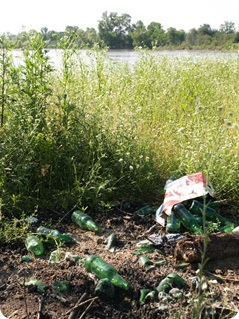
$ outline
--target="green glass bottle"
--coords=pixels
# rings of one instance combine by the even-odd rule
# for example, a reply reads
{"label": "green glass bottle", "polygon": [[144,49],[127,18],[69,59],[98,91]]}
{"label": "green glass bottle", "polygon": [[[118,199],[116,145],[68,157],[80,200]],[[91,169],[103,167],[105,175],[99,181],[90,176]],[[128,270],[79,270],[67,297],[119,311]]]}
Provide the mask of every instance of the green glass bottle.
{"label": "green glass bottle", "polygon": [[83,211],[77,210],[73,212],[71,216],[72,221],[81,227],[88,230],[96,232],[99,230],[98,226],[89,215],[84,213]]}
{"label": "green glass bottle", "polygon": [[25,241],[25,245],[28,251],[33,253],[34,255],[38,256],[43,254],[44,252],[44,247],[42,243],[39,238],[35,235],[28,235]]}
{"label": "green glass bottle", "polygon": [[180,232],[181,223],[180,222],[178,218],[176,217],[174,212],[172,211],[171,215],[167,217],[166,230],[167,231],[172,233],[176,233]]}
{"label": "green glass bottle", "polygon": [[177,204],[173,206],[173,211],[179,220],[184,226],[187,229],[191,232],[195,234],[201,234],[203,233],[202,229],[199,224],[197,220],[194,215],[189,212],[183,204]]}
{"label": "green glass bottle", "polygon": [[53,229],[48,228],[43,226],[41,226],[37,228],[37,233],[41,234],[42,235],[48,236],[56,240],[59,240],[65,243],[75,243],[75,240],[71,234],[67,233],[61,233],[60,231]]}
{"label": "green glass bottle", "polygon": [[37,233],[39,233],[43,235],[54,237],[58,237],[60,233],[58,230],[56,230],[44,227],[45,226],[41,226],[37,228]]}
{"label": "green glass bottle", "polygon": [[107,263],[102,259],[99,257],[95,255],[91,255],[81,260],[81,262],[84,264],[87,271],[93,273],[100,279],[106,278],[110,280],[111,283],[115,286],[123,289],[128,290],[130,286],[128,282],[121,276],[120,276],[115,268],[111,265]]}
{"label": "green glass bottle", "polygon": [[159,284],[156,288],[157,291],[160,292],[162,291],[167,293],[174,287],[176,287],[180,289],[186,287],[187,285],[183,278],[181,277],[177,274],[173,272],[174,273],[171,273],[166,277],[162,280],[161,280]]}
{"label": "green glass bottle", "polygon": [[223,225],[224,226],[219,227],[219,231],[226,233],[231,232],[233,231],[235,227],[234,223],[228,222]]}
{"label": "green glass bottle", "polygon": [[193,214],[194,214],[202,217],[204,212],[207,220],[210,220],[214,222],[217,222],[223,219],[222,216],[221,216],[212,208],[197,201],[198,200],[193,200],[191,206],[189,207],[189,211]]}
{"label": "green glass bottle", "polygon": [[149,215],[151,214],[155,214],[157,209],[156,207],[152,207],[148,205],[145,206],[135,211],[135,214],[141,216]]}

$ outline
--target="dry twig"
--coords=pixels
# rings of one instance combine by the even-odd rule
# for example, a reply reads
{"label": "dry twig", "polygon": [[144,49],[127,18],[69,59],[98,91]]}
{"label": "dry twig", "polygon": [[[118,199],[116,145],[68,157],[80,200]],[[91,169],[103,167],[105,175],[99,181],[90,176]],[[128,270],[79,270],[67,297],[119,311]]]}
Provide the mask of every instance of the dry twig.
{"label": "dry twig", "polygon": [[43,308],[43,297],[41,298],[39,298],[39,306],[37,319],[41,319],[42,312]]}
{"label": "dry twig", "polygon": [[59,318],[61,318],[69,314],[69,315],[68,319],[78,319],[78,317],[80,314],[80,307],[90,302],[90,304],[83,313],[82,313],[80,318],[84,318],[82,316],[82,314],[85,314],[87,310],[91,308],[90,307],[95,300],[99,298],[98,297],[94,297],[86,300],[83,300],[86,298],[86,294],[85,292],[77,302],[74,307],[69,310],[69,311],[64,314],[65,315]]}

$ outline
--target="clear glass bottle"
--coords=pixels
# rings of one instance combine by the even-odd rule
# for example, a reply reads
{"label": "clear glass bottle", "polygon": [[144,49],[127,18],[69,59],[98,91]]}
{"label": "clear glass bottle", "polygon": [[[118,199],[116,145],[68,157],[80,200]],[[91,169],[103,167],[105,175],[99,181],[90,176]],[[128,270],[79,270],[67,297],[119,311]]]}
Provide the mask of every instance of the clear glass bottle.
{"label": "clear glass bottle", "polygon": [[115,286],[123,289],[128,290],[130,286],[128,282],[121,276],[120,276],[115,268],[111,265],[107,263],[101,258],[96,255],[91,255],[84,258],[81,261],[84,265],[87,271],[93,273],[100,279],[106,278],[110,280],[111,283]]}
{"label": "clear glass bottle", "polygon": [[176,216],[186,229],[195,234],[202,234],[203,232],[201,227],[194,215],[188,210],[186,208],[183,204],[177,204],[173,206],[173,212],[174,212]]}
{"label": "clear glass bottle", "polygon": [[28,235],[25,241],[25,245],[28,251],[33,253],[34,255],[38,256],[43,254],[44,252],[44,247],[42,243],[39,238],[35,235]]}
{"label": "clear glass bottle", "polygon": [[71,216],[72,221],[75,223],[79,226],[85,229],[96,232],[100,229],[99,228],[97,224],[96,224],[90,216],[82,211],[78,210],[77,210],[73,212]]}

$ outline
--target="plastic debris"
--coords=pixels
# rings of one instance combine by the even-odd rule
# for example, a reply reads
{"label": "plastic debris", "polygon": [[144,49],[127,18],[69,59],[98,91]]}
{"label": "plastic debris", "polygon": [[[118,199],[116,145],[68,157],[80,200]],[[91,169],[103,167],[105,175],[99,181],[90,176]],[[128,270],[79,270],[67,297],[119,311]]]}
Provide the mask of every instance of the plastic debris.
{"label": "plastic debris", "polygon": [[163,235],[153,234],[148,237],[149,239],[148,243],[149,242],[153,243],[155,245],[164,245],[164,243],[170,243],[178,241],[180,239],[185,237],[185,236],[179,233],[171,233]]}

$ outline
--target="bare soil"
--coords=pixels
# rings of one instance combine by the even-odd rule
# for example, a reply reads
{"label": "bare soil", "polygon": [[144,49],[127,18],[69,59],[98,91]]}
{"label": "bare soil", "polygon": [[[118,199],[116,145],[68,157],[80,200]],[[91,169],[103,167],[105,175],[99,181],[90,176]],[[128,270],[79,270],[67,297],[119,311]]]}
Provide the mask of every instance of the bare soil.
{"label": "bare soil", "polygon": [[[82,258],[88,254],[98,255],[117,269],[120,275],[130,283],[131,288],[127,291],[116,288],[111,298],[103,298],[94,291],[98,280],[94,275],[87,272],[82,264],[72,260],[61,259],[60,263],[49,264],[50,253],[57,247],[51,247],[42,257],[35,257],[29,254],[23,240],[0,248],[0,309],[7,318],[30,319],[69,319],[90,318],[94,319],[147,318],[231,318],[238,312],[239,304],[239,268],[238,255],[220,259],[209,260],[204,267],[203,279],[205,282],[203,286],[204,290],[198,291],[197,279],[199,263],[188,263],[180,264],[175,255],[175,249],[176,241],[169,242],[165,240],[162,245],[155,245],[155,251],[148,253],[143,252],[139,254],[134,253],[139,249],[137,244],[153,235],[165,235],[164,229],[156,223],[154,215],[138,216],[131,212],[114,209],[114,211],[96,216],[95,220],[100,227],[100,231],[96,233],[84,230],[71,222],[69,214],[63,219],[55,213],[48,212],[39,216],[38,225],[46,225],[50,221],[57,226],[58,230],[72,233],[77,238],[78,242],[70,246],[64,246],[60,248],[64,256],[67,251]],[[140,302],[140,289],[147,289],[154,292],[162,279],[172,272],[176,273],[184,279],[187,284],[186,288],[180,288],[179,295],[169,292],[171,298],[158,297],[158,293],[153,297]],[[53,284],[56,280],[68,281],[70,285],[70,292],[62,293],[53,289]],[[155,261],[164,259],[165,262],[148,270],[140,262],[140,256],[147,256],[154,265]],[[46,286],[41,293],[35,285],[25,286],[31,278],[42,281]],[[115,247],[107,249],[107,237],[112,234],[116,235]],[[31,262],[21,262],[22,255],[29,255],[33,258]],[[195,309],[203,302],[205,306],[200,315],[195,313]]]}

